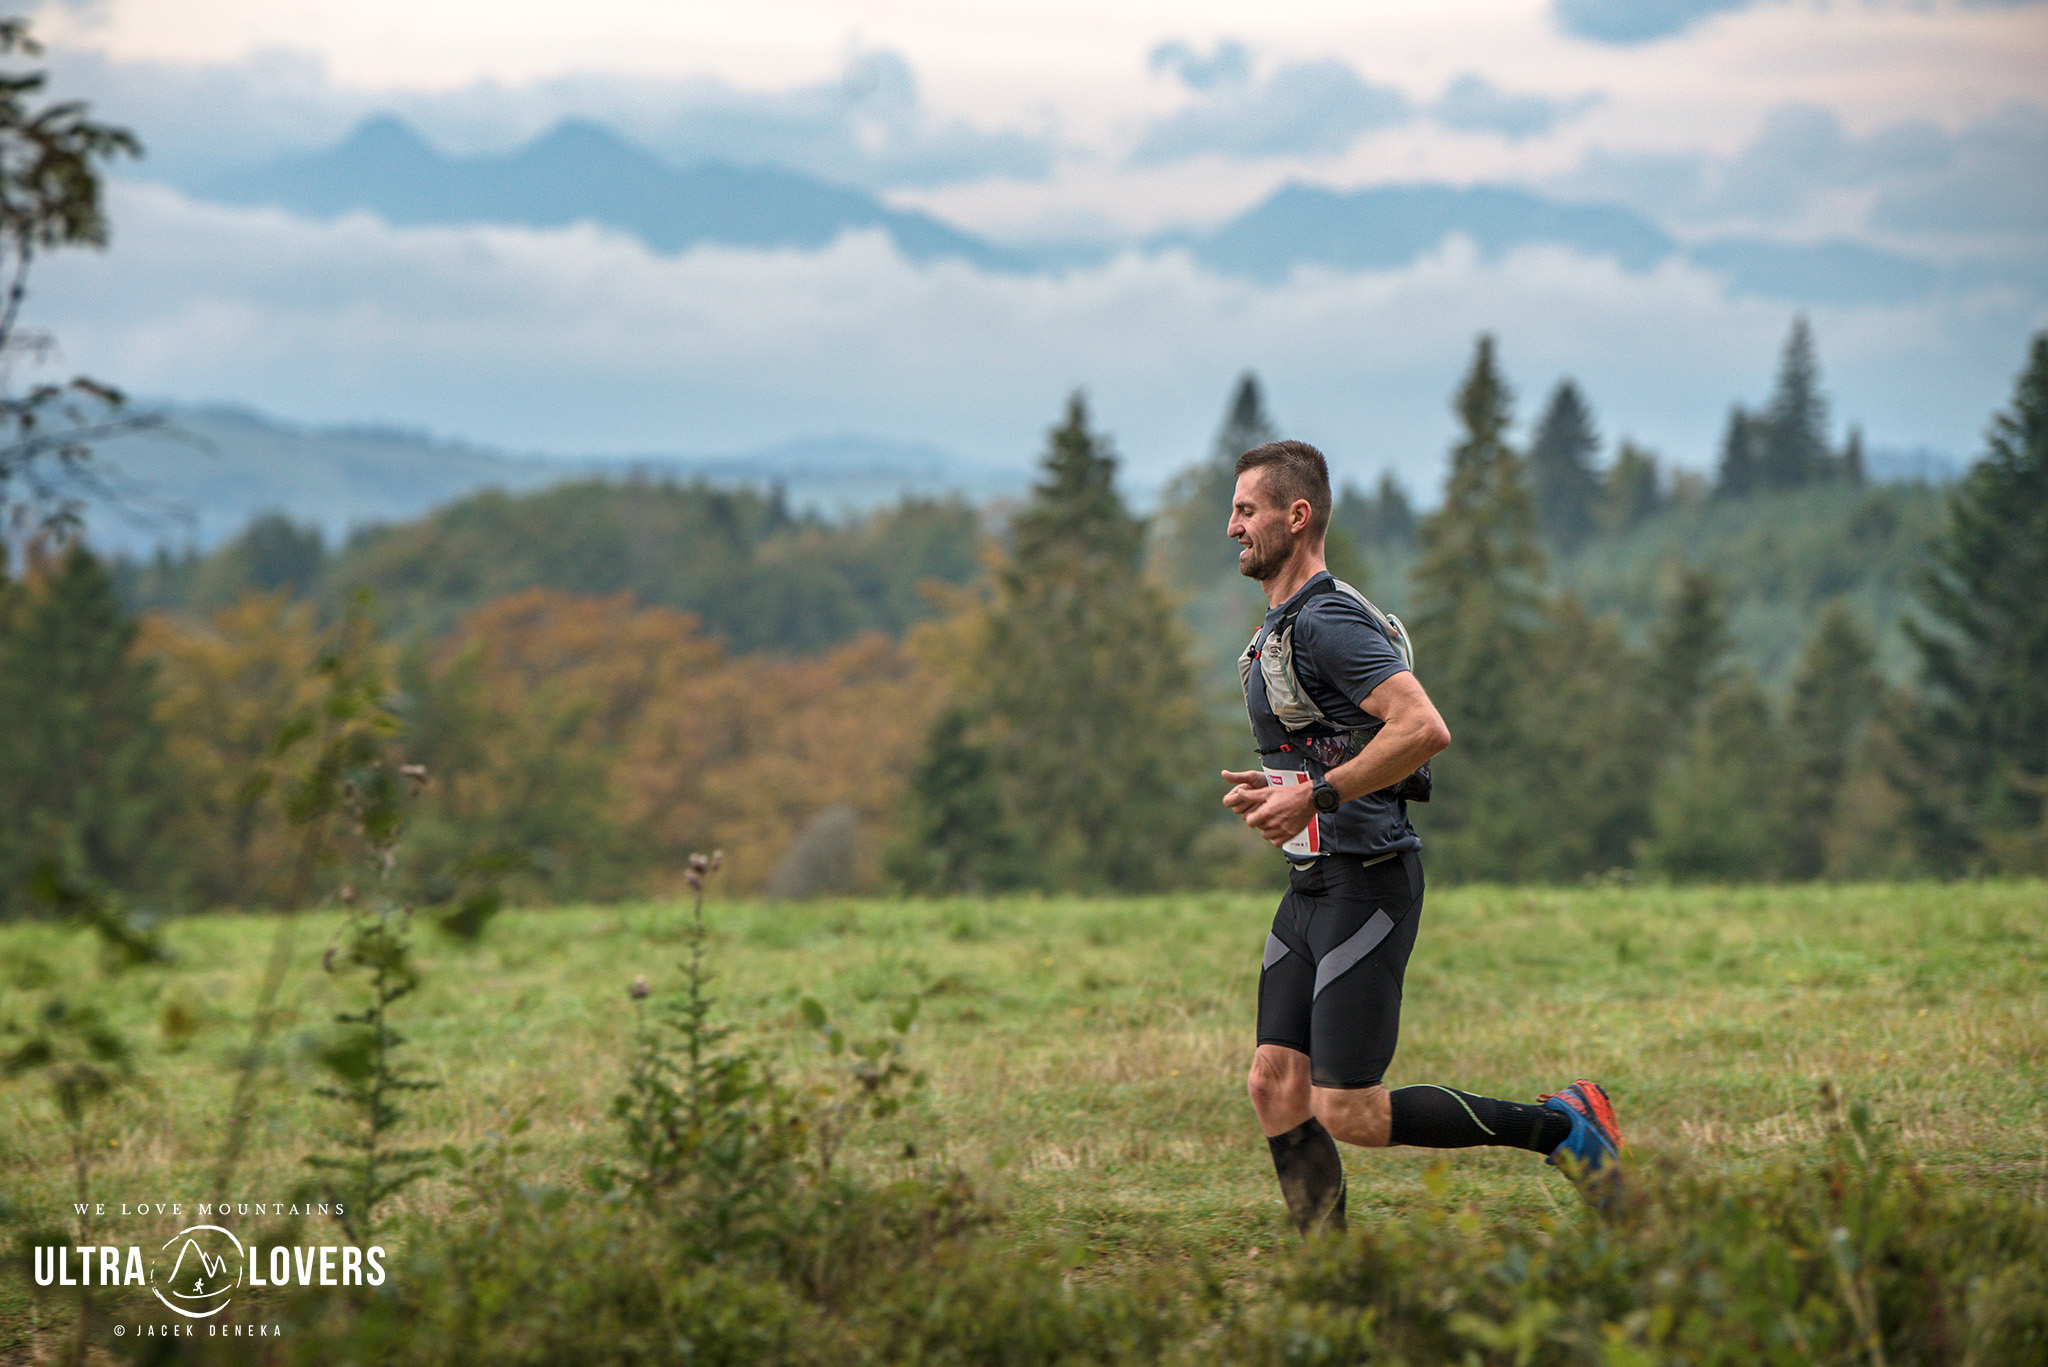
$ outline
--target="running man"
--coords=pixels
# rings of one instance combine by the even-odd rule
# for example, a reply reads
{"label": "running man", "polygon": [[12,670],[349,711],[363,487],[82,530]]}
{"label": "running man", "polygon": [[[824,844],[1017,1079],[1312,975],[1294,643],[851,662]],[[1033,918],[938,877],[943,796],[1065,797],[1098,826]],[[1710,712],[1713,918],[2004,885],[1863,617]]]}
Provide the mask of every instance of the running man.
{"label": "running man", "polygon": [[1227,534],[1240,543],[1240,573],[1259,582],[1271,607],[1239,666],[1262,770],[1222,773],[1230,788],[1222,801],[1290,860],[1289,884],[1266,941],[1259,991],[1257,1048],[1247,1084],[1292,1218],[1301,1232],[1344,1228],[1346,1185],[1337,1139],[1357,1146],[1516,1147],[1546,1154],[1599,1205],[1618,1187],[1621,1138],[1610,1103],[1598,1083],[1580,1079],[1534,1104],[1519,1104],[1426,1084],[1389,1091],[1382,1082],[1396,1048],[1404,972],[1418,929],[1424,890],[1420,840],[1406,817],[1408,796],[1427,796],[1423,764],[1451,743],[1448,729],[1403,656],[1400,627],[1328,575],[1323,546],[1333,503],[1325,457],[1306,442],[1284,441],[1257,447],[1240,456]]}

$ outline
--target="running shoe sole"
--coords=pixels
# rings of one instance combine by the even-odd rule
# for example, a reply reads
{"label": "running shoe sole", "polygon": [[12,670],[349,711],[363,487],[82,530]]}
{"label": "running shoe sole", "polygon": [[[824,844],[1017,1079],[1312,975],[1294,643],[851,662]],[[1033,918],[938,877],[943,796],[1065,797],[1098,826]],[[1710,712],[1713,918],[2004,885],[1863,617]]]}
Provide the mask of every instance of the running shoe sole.
{"label": "running shoe sole", "polygon": [[1545,1161],[1561,1169],[1592,1205],[1605,1210],[1617,1205],[1621,1194],[1621,1150],[1624,1142],[1610,1100],[1598,1082],[1581,1079],[1541,1099],[1543,1106],[1566,1115],[1572,1126],[1567,1138]]}

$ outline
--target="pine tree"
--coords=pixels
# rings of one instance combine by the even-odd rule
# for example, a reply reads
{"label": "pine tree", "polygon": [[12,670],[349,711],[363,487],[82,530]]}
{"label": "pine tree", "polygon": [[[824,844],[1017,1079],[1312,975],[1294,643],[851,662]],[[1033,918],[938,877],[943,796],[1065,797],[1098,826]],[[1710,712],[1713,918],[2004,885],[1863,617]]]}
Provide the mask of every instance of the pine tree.
{"label": "pine tree", "polygon": [[1405,489],[1391,472],[1383,472],[1376,497],[1376,538],[1383,543],[1406,546],[1414,544],[1418,533],[1418,520]]}
{"label": "pine tree", "polygon": [[1674,588],[1651,635],[1651,668],[1647,682],[1650,696],[1671,736],[1682,745],[1696,722],[1700,708],[1721,684],[1723,664],[1733,644],[1727,625],[1725,594],[1716,576],[1708,569],[1680,567]]}
{"label": "pine tree", "polygon": [[1567,554],[1593,533],[1600,483],[1592,464],[1599,442],[1590,412],[1575,385],[1568,378],[1557,385],[1530,447],[1529,461],[1539,526],[1546,541]]}
{"label": "pine tree", "polygon": [[1536,601],[1536,585],[1544,566],[1535,538],[1535,511],[1525,481],[1522,460],[1505,440],[1511,420],[1512,393],[1497,370],[1492,336],[1482,335],[1454,405],[1465,432],[1452,454],[1443,507],[1420,526],[1423,554],[1414,574],[1423,619],[1453,633],[1470,611],[1499,615],[1504,621],[1525,620]]}
{"label": "pine tree", "polygon": [[1655,456],[1632,442],[1624,440],[1602,482],[1598,519],[1603,529],[1611,535],[1624,533],[1656,513],[1665,502],[1658,462]]}
{"label": "pine tree", "polygon": [[1955,866],[1959,855],[2017,867],[2048,866],[2048,332],[2036,334],[2009,409],[1993,416],[1985,453],[1951,494],[1949,526],[1933,547],[1933,564],[1919,588],[1931,624],[1906,624],[1921,657],[1928,712],[1918,734],[1918,757],[1940,781],[1900,785],[1923,796],[1914,826],[1938,866]]}
{"label": "pine tree", "polygon": [[1860,425],[1851,425],[1837,463],[1842,475],[1853,487],[1862,487],[1867,481],[1866,465],[1863,446],[1863,439]]}
{"label": "pine tree", "polygon": [[1796,767],[1791,793],[1792,810],[1787,832],[1787,871],[1794,877],[1814,878],[1827,871],[1829,834],[1842,803],[1842,793],[1855,753],[1882,701],[1883,685],[1875,667],[1876,650],[1869,633],[1845,601],[1832,602],[1806,643],[1794,678],[1790,702],[1788,747]]}
{"label": "pine tree", "polygon": [[1738,404],[1731,407],[1722,441],[1715,492],[1718,497],[1738,499],[1748,497],[1760,487],[1762,456],[1761,452],[1763,421]]}
{"label": "pine tree", "polygon": [[1761,487],[1776,489],[1795,488],[1829,476],[1833,472],[1827,439],[1827,403],[1819,388],[1819,368],[1811,332],[1803,315],[1796,318],[1783,350],[1774,394],[1764,416],[1758,475]]}
{"label": "pine tree", "polygon": [[1206,751],[1198,699],[1178,621],[1165,597],[1140,572],[1145,525],[1128,511],[1113,487],[1116,462],[1106,439],[1090,431],[1084,400],[1076,393],[1062,425],[1052,431],[1041,480],[1013,525],[1010,558],[999,569],[980,644],[953,710],[935,731],[923,765],[910,823],[911,856],[897,864],[925,887],[1033,887],[1128,890],[1169,885],[1186,868],[1190,846],[1210,815],[1201,797]]}
{"label": "pine tree", "polygon": [[1786,768],[1782,730],[1769,701],[1746,673],[1719,688],[1706,705],[1675,764],[1660,773],[1653,805],[1653,833],[1644,854],[1648,866],[1676,878],[1751,881],[1776,877],[1784,870],[1786,847]]}
{"label": "pine tree", "polygon": [[1405,490],[1390,472],[1382,473],[1375,495],[1368,497],[1351,484],[1345,484],[1336,499],[1332,519],[1332,529],[1342,528],[1357,547],[1411,547],[1416,539],[1417,519]]}
{"label": "pine tree", "polygon": [[1516,861],[1532,842],[1507,836],[1510,830],[1526,831],[1544,797],[1525,780],[1533,752],[1526,740],[1529,690],[1543,686],[1533,662],[1541,625],[1538,585],[1544,561],[1535,539],[1535,516],[1519,457],[1507,443],[1512,397],[1496,366],[1492,338],[1482,335],[1454,403],[1465,432],[1453,451],[1443,506],[1421,524],[1422,555],[1412,578],[1418,609],[1415,620],[1421,677],[1455,737],[1454,748],[1435,769],[1439,799],[1429,812],[1432,841],[1460,876],[1516,876]]}
{"label": "pine tree", "polygon": [[1277,432],[1266,410],[1259,380],[1248,370],[1238,379],[1208,459],[1179,473],[1169,485],[1162,503],[1162,528],[1166,569],[1177,582],[1201,582],[1236,569],[1238,547],[1224,535],[1235,485],[1235,461],[1245,451],[1277,439]]}
{"label": "pine tree", "polygon": [[136,625],[123,609],[104,565],[75,543],[48,564],[33,570],[28,583],[6,585],[0,620],[0,680],[8,721],[0,763],[0,808],[9,814],[0,835],[0,910],[19,911],[26,906],[25,876],[39,863],[52,860],[66,877],[130,891],[144,890],[158,870],[159,822],[165,808],[164,737],[153,716],[153,670],[132,656]]}

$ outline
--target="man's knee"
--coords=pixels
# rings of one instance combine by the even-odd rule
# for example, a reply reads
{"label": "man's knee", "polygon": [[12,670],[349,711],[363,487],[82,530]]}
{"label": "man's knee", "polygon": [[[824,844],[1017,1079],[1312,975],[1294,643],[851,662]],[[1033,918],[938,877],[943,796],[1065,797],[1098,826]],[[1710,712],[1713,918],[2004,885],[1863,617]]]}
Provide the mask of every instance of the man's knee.
{"label": "man's knee", "polygon": [[1391,1109],[1389,1093],[1383,1085],[1356,1089],[1314,1088],[1309,1100],[1311,1112],[1333,1136],[1343,1142],[1364,1147],[1385,1147],[1390,1143]]}
{"label": "man's knee", "polygon": [[1306,1115],[1310,1088],[1306,1056],[1297,1051],[1266,1045],[1258,1047],[1247,1077],[1247,1090],[1254,1107],[1263,1115],[1280,1111],[1300,1109]]}

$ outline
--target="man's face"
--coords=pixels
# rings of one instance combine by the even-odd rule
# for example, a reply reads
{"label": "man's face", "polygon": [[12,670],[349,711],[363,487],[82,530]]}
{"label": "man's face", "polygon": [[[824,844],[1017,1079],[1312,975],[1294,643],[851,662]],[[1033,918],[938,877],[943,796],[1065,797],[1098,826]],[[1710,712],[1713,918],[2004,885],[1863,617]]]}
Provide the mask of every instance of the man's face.
{"label": "man's face", "polygon": [[1232,511],[1226,534],[1240,543],[1239,568],[1241,575],[1263,582],[1277,574],[1291,555],[1293,544],[1289,507],[1280,505],[1266,490],[1268,470],[1259,466],[1239,476],[1234,487]]}

